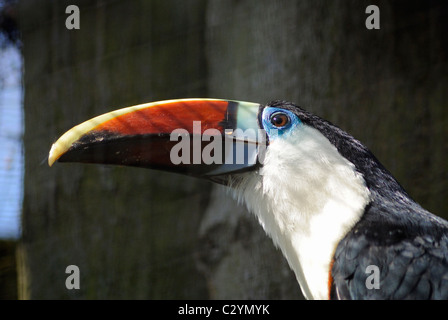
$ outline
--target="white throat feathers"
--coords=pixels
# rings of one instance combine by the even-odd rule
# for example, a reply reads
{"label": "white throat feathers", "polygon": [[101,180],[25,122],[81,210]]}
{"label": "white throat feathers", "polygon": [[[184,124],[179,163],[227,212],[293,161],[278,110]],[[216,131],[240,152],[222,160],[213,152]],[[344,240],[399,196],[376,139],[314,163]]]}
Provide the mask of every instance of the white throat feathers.
{"label": "white throat feathers", "polygon": [[232,187],[234,195],[239,201],[245,203],[250,211],[254,213],[267,234],[272,238],[275,245],[280,248],[294,272],[304,294],[307,299],[328,299],[329,293],[328,285],[331,263],[336,247],[339,242],[362,216],[370,198],[370,194],[362,175],[356,171],[355,166],[340,154],[337,150],[318,130],[303,124],[288,136],[275,139],[268,146],[263,165],[258,171],[241,174]]}

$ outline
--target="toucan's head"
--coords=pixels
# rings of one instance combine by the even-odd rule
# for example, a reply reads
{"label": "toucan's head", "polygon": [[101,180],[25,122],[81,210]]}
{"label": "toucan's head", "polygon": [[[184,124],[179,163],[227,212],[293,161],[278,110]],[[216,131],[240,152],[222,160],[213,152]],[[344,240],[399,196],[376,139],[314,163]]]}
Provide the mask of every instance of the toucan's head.
{"label": "toucan's head", "polygon": [[368,162],[376,160],[362,144],[332,124],[289,102],[283,101],[274,101],[265,105],[248,102],[213,99],[178,99],[142,104],[117,110],[98,116],[70,129],[53,144],[48,159],[50,167],[55,161],[109,164],[142,167],[180,173],[202,178],[239,188],[236,194],[238,198],[251,197],[243,192],[264,186],[262,192],[273,195],[277,189],[288,190],[296,197],[298,193],[310,198],[309,190],[315,191],[328,180],[328,175],[341,174],[345,176],[365,176],[363,168],[375,167]]}

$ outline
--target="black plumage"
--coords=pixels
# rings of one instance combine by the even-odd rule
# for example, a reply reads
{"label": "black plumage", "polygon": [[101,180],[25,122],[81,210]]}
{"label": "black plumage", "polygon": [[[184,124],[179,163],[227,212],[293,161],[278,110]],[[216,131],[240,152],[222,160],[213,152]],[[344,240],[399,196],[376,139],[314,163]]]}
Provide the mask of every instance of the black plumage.
{"label": "black plumage", "polygon": [[[386,223],[372,219],[362,219],[355,227],[339,244],[335,252],[333,266],[331,271],[332,281],[330,299],[448,299],[448,237],[446,231],[434,232],[432,228],[418,227],[418,221],[412,226],[395,223]],[[366,281],[370,274],[366,270],[369,265],[379,266],[379,289],[368,288]],[[370,207],[366,214],[368,216],[376,215],[374,207]],[[440,227],[436,224],[436,230]]]}

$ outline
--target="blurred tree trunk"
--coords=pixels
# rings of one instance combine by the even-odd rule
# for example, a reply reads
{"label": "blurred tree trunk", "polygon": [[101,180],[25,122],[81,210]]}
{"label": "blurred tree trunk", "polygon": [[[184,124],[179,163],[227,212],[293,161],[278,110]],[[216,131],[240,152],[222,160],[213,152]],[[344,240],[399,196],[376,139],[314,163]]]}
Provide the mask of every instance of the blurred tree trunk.
{"label": "blurred tree trunk", "polygon": [[[264,103],[274,99],[290,100],[332,121],[365,143],[392,172],[415,199],[436,214],[447,213],[447,143],[444,138],[448,132],[447,91],[447,6],[444,2],[374,1],[381,9],[381,30],[366,30],[365,25],[367,1],[349,0],[344,2],[247,0],[237,1],[46,1],[21,3],[21,27],[24,45],[26,134],[25,139],[26,179],[20,266],[22,298],[144,298],[273,298],[300,298],[301,294],[292,272],[252,215],[234,201],[219,187],[191,178],[147,170],[74,164],[57,164],[50,170],[45,160],[52,142],[67,129],[93,116],[122,106],[164,99],[199,96],[245,100]],[[78,4],[81,14],[81,30],[67,30],[65,9],[68,4]],[[73,264],[81,269],[81,290],[65,289],[66,267]]]}

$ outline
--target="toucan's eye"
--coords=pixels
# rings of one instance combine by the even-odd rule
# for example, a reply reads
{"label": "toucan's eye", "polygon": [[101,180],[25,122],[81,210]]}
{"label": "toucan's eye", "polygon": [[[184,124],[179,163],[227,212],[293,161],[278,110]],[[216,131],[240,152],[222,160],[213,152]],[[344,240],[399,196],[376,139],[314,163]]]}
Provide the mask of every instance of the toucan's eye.
{"label": "toucan's eye", "polygon": [[265,129],[270,141],[272,141],[280,137],[286,137],[293,132],[296,132],[295,128],[300,125],[301,121],[292,111],[280,108],[267,106],[269,107],[264,108],[263,112],[261,116],[261,120],[263,128]]}
{"label": "toucan's eye", "polygon": [[273,113],[270,118],[270,122],[276,127],[280,128],[286,126],[288,123],[289,125],[290,120],[289,116],[287,114],[280,112],[275,112],[277,113]]}

